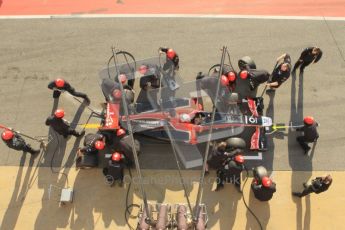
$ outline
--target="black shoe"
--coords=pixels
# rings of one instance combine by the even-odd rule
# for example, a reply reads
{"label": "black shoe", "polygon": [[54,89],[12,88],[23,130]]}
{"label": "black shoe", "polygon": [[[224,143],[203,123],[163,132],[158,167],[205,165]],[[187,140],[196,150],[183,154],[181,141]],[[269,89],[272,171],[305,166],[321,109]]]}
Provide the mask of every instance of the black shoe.
{"label": "black shoe", "polygon": [[30,152],[32,155],[36,155],[40,153],[40,150],[32,150],[34,151]]}
{"label": "black shoe", "polygon": [[296,192],[292,192],[293,197],[294,196],[301,197],[300,193]]}
{"label": "black shoe", "polygon": [[310,147],[306,147],[308,148],[304,149],[304,153],[305,155],[308,154],[308,153],[311,148]]}
{"label": "black shoe", "polygon": [[84,136],[85,134],[85,130],[82,130],[79,134],[78,132],[78,137]]}
{"label": "black shoe", "polygon": [[270,88],[266,90],[267,95],[269,93],[274,93],[276,90],[272,88]]}
{"label": "black shoe", "polygon": [[54,90],[53,93],[53,97],[54,99],[58,99],[60,96],[61,92],[56,90]]}

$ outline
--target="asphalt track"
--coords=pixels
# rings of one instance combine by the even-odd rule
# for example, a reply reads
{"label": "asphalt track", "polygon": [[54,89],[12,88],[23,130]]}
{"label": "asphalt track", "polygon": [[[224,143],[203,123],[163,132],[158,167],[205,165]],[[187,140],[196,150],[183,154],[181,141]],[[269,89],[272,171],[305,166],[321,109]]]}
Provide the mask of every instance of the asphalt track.
{"label": "asphalt track", "polygon": [[[98,83],[98,72],[106,63],[111,53],[110,47],[113,45],[133,53],[137,60],[157,55],[157,48],[164,45],[174,48],[179,53],[181,61],[180,74],[187,80],[193,80],[199,71],[207,71],[210,66],[219,62],[221,54],[220,49],[225,44],[231,52],[233,64],[242,56],[249,55],[255,60],[258,67],[271,71],[278,56],[285,52],[289,52],[294,63],[304,47],[318,45],[325,53],[320,62],[307,68],[303,76],[292,77],[271,97],[265,96],[266,113],[272,117],[276,123],[301,122],[304,116],[313,115],[320,124],[320,138],[315,149],[310,156],[305,156],[295,140],[296,133],[288,130],[283,134],[275,135],[270,138],[270,151],[263,153],[263,161],[251,161],[251,165],[262,164],[273,170],[344,170],[344,146],[345,132],[342,125],[345,108],[343,91],[345,63],[343,59],[345,52],[345,40],[344,21],[304,20],[235,19],[137,18],[109,18],[105,19],[43,19],[21,20],[0,20],[0,52],[0,101],[2,108],[0,119],[1,123],[26,133],[37,135],[47,135],[48,129],[44,124],[45,118],[51,113],[53,106],[52,92],[47,89],[48,81],[61,75],[79,90],[88,94],[92,101],[91,106],[98,108],[103,99]],[[169,145],[158,145],[145,141],[141,160],[143,168],[153,168],[172,169],[176,166],[171,154],[167,150]],[[61,96],[58,106],[67,109],[67,120],[85,122],[89,112],[68,96]],[[66,145],[62,143],[61,152],[54,156],[54,166],[66,165],[73,166],[74,152],[79,143],[73,136]],[[0,145],[0,164],[13,166],[21,164],[21,153],[10,150],[4,145]],[[54,151],[53,145],[44,157],[43,165],[48,166]]]}

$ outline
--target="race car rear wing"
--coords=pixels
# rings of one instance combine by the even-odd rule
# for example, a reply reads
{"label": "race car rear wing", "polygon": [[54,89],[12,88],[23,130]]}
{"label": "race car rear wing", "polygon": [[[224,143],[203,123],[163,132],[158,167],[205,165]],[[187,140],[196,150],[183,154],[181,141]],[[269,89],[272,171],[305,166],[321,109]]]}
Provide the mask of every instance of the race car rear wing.
{"label": "race car rear wing", "polygon": [[264,127],[257,127],[251,138],[251,143],[250,150],[267,151],[267,139],[265,134],[266,132]]}

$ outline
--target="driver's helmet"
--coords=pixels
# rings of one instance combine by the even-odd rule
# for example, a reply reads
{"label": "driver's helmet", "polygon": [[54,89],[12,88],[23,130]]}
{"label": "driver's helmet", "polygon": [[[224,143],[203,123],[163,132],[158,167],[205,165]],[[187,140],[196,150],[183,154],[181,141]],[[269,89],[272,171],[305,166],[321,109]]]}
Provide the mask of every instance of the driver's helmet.
{"label": "driver's helmet", "polygon": [[181,122],[186,123],[187,123],[191,122],[192,118],[190,114],[185,113],[181,113],[179,117]]}

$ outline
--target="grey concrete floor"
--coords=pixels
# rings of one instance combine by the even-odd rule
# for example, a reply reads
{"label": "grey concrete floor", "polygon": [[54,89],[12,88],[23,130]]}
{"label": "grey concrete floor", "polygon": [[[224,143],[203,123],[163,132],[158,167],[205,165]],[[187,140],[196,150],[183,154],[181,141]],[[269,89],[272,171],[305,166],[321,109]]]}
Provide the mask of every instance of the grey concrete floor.
{"label": "grey concrete floor", "polygon": [[[0,123],[32,135],[47,135],[48,129],[44,124],[46,117],[51,113],[53,106],[52,92],[47,89],[48,82],[58,76],[65,78],[78,90],[87,93],[91,99],[91,106],[98,108],[103,99],[98,83],[98,72],[106,63],[111,54],[110,47],[114,45],[133,54],[138,59],[156,56],[158,47],[163,46],[173,47],[180,55],[180,72],[184,79],[193,80],[199,71],[207,71],[210,66],[219,62],[221,54],[220,49],[225,44],[230,51],[234,66],[239,58],[248,55],[254,59],[258,67],[271,71],[278,56],[285,52],[289,53],[295,63],[303,48],[314,45],[321,47],[324,53],[320,62],[307,68],[303,76],[292,77],[278,89],[274,97],[265,96],[265,111],[278,123],[301,122],[304,116],[312,114],[320,124],[320,138],[311,157],[305,156],[295,140],[296,133],[289,131],[282,135],[274,135],[268,140],[271,146],[269,151],[264,153],[263,161],[251,162],[250,165],[263,164],[273,170],[344,170],[345,160],[343,156],[345,135],[343,116],[345,109],[343,89],[345,82],[345,63],[341,55],[345,56],[345,21],[318,21],[296,20],[222,19],[145,19],[134,18],[130,19],[66,19],[0,20],[0,100],[1,106]],[[169,145],[146,142],[143,146],[144,153],[140,156],[143,168],[174,168],[175,164],[168,150]],[[64,143],[54,162],[54,166],[64,165],[68,161],[67,167],[73,166],[74,148],[79,144],[71,137],[64,150]],[[19,165],[21,153],[9,149],[1,143],[0,148],[0,165]],[[67,96],[61,96],[58,107],[65,107],[67,120],[73,120],[75,113],[82,110],[74,100]],[[53,153],[52,147],[43,158],[47,167]],[[80,122],[86,121],[89,113],[85,109],[80,118]]]}

